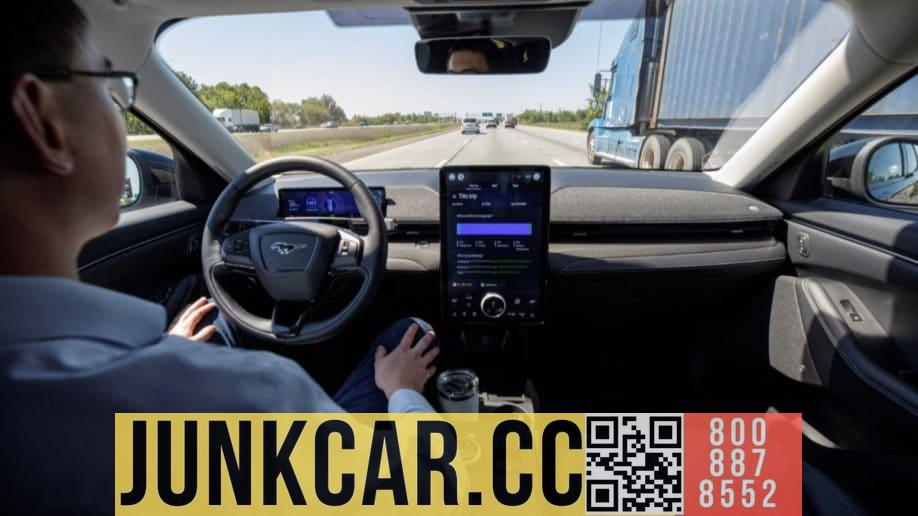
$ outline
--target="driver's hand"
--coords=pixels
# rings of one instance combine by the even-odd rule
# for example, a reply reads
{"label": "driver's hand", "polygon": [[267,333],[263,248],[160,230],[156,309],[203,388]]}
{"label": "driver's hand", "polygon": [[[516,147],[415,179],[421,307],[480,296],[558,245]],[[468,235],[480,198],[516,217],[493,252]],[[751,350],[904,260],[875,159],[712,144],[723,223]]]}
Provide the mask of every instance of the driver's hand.
{"label": "driver's hand", "polygon": [[213,302],[209,302],[205,297],[201,297],[182,311],[176,318],[168,330],[168,334],[183,337],[195,341],[208,341],[214,334],[216,330],[215,326],[211,324],[199,329],[197,327],[201,321],[215,306]]}
{"label": "driver's hand", "polygon": [[421,392],[427,380],[433,376],[436,368],[430,364],[439,353],[438,346],[428,350],[435,337],[434,332],[427,332],[413,347],[412,344],[419,328],[417,324],[412,324],[405,333],[397,347],[387,354],[383,346],[378,347],[375,354],[375,383],[385,394],[388,398],[399,389],[405,388]]}

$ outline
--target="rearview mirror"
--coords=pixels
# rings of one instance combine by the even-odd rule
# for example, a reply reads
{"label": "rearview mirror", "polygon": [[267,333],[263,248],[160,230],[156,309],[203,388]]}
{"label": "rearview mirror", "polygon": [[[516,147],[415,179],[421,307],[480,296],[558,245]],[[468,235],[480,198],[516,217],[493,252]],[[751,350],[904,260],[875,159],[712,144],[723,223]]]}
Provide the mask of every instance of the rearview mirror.
{"label": "rearview mirror", "polygon": [[461,38],[437,38],[418,41],[415,45],[415,52],[418,68],[422,73],[433,74],[521,74],[542,72],[547,66],[551,51],[551,41],[544,37],[463,37]]}
{"label": "rearview mirror", "polygon": [[602,74],[597,72],[594,76],[594,81],[592,89],[592,94],[593,98],[598,98],[600,95],[602,87]]}

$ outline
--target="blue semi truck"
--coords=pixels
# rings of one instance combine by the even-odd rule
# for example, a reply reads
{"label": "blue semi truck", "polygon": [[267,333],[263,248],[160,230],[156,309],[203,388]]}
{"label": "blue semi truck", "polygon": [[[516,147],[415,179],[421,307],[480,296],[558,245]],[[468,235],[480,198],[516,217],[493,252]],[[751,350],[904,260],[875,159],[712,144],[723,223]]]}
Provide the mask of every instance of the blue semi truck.
{"label": "blue semi truck", "polygon": [[[849,26],[844,9],[820,0],[645,0],[642,11],[631,24],[609,69],[595,75],[594,96],[605,93],[602,117],[591,121],[588,129],[587,154],[593,164],[607,164],[646,169],[696,170],[716,168],[790,95],[799,83],[846,34]],[[807,37],[806,31],[818,31],[818,37]],[[737,138],[725,138],[726,132],[735,132]]]}

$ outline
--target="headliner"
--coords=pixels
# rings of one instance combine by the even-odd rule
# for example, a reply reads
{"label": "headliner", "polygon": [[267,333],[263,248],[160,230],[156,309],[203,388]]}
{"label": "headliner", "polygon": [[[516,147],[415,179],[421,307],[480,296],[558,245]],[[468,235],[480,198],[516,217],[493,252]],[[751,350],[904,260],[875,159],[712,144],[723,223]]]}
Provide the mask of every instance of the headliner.
{"label": "headliner", "polygon": [[182,18],[196,16],[321,10],[335,11],[333,18],[343,26],[394,24],[411,24],[404,8],[426,10],[452,10],[474,8],[537,8],[551,6],[571,6],[586,5],[580,19],[631,19],[642,8],[643,0],[604,0],[591,4],[591,0],[576,2],[561,0],[528,1],[524,0],[511,1],[501,0],[463,1],[456,4],[426,0],[262,0],[255,2],[248,0],[128,0],[129,5],[146,8],[164,18]]}

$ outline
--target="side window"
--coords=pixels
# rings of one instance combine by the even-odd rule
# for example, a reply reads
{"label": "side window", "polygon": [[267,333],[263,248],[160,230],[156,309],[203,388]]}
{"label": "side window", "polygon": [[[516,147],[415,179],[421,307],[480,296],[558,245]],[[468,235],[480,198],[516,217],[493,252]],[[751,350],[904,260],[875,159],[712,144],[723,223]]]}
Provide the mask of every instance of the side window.
{"label": "side window", "polygon": [[833,197],[855,199],[884,204],[891,207],[918,208],[918,120],[918,75],[914,75],[880,99],[840,130],[830,141],[826,180],[826,194]]}
{"label": "side window", "polygon": [[125,161],[125,181],[121,201],[121,211],[134,210],[172,201],[178,198],[176,184],[172,148],[156,132],[140,119],[129,112],[124,118],[127,129],[127,153]]}
{"label": "side window", "polygon": [[[607,99],[603,99],[605,100],[605,111],[603,117],[606,121],[611,121],[613,117],[613,103]],[[609,94],[614,91],[614,87],[617,73],[617,67],[613,66],[610,78],[608,84],[608,90]]]}

